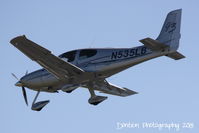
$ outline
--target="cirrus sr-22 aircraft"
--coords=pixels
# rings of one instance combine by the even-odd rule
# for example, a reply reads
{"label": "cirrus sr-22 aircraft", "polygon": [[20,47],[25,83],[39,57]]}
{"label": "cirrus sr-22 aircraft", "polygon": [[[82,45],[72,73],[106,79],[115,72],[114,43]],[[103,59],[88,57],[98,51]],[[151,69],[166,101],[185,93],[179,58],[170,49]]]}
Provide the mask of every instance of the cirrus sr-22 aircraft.
{"label": "cirrus sr-22 aircraft", "polygon": [[[104,96],[99,96],[95,94],[95,91],[118,96],[129,96],[138,93],[129,89],[117,86],[108,82],[107,82],[106,78],[118,73],[128,68],[148,60],[158,57],[162,56],[166,56],[171,58],[177,60],[184,58],[184,56],[177,51],[179,44],[180,37],[181,13],[182,9],[180,9],[169,12],[167,16],[161,31],[157,39],[146,38],[139,41],[145,45],[132,48],[95,48],[79,49],[70,51],[62,54],[58,57],[54,55],[48,50],[30,40],[25,37],[25,35],[16,37],[9,42],[32,60],[36,62],[44,68],[33,72],[28,73],[19,80],[15,85],[21,87],[26,104],[28,105],[26,92],[25,87],[35,91],[38,91],[32,103],[31,109],[36,111],[40,111],[43,107],[49,103],[49,100],[35,102],[40,92],[47,92],[54,93],[60,90],[69,93],[80,87],[87,88],[90,93],[90,97],[88,100],[88,102],[93,105],[97,105],[108,98]],[[17,78],[13,73],[12,75]]]}

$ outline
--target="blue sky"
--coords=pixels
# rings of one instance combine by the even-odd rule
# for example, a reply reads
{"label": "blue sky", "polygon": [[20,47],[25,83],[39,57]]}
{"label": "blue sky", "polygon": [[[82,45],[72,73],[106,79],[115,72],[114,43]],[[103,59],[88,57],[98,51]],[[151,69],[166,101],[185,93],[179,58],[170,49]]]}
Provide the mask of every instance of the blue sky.
{"label": "blue sky", "polygon": [[[161,131],[157,129],[129,128],[117,129],[117,122],[128,122],[141,124],[144,122],[173,123],[193,123],[195,128],[191,129],[180,128],[180,133],[191,132],[197,132],[199,123],[198,116],[199,109],[198,84],[198,69],[199,65],[198,56],[199,43],[198,30],[199,19],[198,15],[199,9],[197,0],[169,0],[165,1],[155,0],[102,0],[98,1],[90,0],[59,0],[55,1],[45,0],[41,1],[37,0],[32,1],[20,0],[16,1],[8,0],[1,0],[0,3],[0,37],[0,47],[1,67],[0,71],[1,77],[1,86],[0,101],[1,105],[0,114],[0,132],[5,133],[16,132],[23,133],[27,132],[32,133],[36,132],[41,133],[46,132],[50,133],[57,132],[96,132],[94,133],[109,132],[129,133],[136,132],[163,133],[169,131],[165,129]],[[81,88],[70,94],[61,92],[57,94],[40,93],[39,100],[44,100],[49,99],[52,101],[40,112],[35,112],[25,105],[20,88],[14,86],[16,80],[11,75],[12,71],[19,77],[23,76],[28,69],[29,73],[42,67],[29,59],[14,47],[9,44],[10,39],[19,35],[25,34],[28,38],[47,48],[57,55],[70,50],[79,48],[102,47],[132,47],[141,45],[138,41],[146,37],[156,38],[159,33],[164,20],[169,11],[182,8],[182,13],[181,38],[179,51],[187,57],[182,60],[176,61],[166,57],[161,57],[141,64],[126,70],[108,79],[110,82],[139,92],[140,94],[124,98],[108,95],[109,99],[96,106],[88,105],[89,92],[85,89]],[[36,93],[27,89],[29,103],[31,103]],[[169,132],[177,132],[174,130],[170,130]]]}

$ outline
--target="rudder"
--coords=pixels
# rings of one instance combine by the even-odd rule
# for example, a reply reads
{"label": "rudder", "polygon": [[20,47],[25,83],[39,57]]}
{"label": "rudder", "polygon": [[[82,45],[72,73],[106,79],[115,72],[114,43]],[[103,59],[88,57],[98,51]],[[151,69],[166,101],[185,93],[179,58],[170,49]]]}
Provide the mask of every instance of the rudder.
{"label": "rudder", "polygon": [[179,46],[180,34],[181,18],[182,9],[177,9],[179,10],[176,10],[169,12],[165,20],[164,24],[158,37],[156,40],[167,45],[169,45],[170,49],[170,51],[175,51],[177,50]]}

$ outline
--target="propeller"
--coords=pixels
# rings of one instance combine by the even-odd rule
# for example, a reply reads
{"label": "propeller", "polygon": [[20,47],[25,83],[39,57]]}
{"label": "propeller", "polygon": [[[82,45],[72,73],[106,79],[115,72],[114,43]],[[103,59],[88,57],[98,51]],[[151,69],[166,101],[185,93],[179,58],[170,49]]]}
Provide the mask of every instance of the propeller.
{"label": "propeller", "polygon": [[11,73],[14,78],[18,80],[19,80],[17,76],[13,73]]}
{"label": "propeller", "polygon": [[26,92],[25,87],[22,86],[22,88],[23,96],[27,106],[28,106],[28,104]]}
{"label": "propeller", "polygon": [[[28,107],[28,103],[26,91],[24,86],[22,86],[22,91],[25,102]],[[20,81],[17,76],[13,73],[11,73],[13,77],[19,81],[20,83]],[[26,71],[25,75],[29,74],[28,73],[28,71]]]}

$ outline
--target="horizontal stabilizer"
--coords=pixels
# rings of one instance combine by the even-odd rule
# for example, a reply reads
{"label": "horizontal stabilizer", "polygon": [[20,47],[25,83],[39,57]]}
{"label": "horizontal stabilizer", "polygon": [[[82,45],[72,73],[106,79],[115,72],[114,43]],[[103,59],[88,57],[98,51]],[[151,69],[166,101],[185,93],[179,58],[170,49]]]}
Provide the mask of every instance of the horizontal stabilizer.
{"label": "horizontal stabilizer", "polygon": [[163,50],[168,47],[169,47],[169,46],[158,41],[150,38],[146,38],[139,41],[145,45],[145,46],[153,51],[158,51]]}
{"label": "horizontal stabilizer", "polygon": [[180,53],[176,51],[176,52],[168,54],[169,55],[165,55],[175,60],[178,60],[186,57]]}

